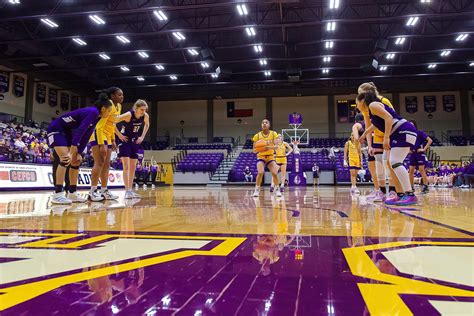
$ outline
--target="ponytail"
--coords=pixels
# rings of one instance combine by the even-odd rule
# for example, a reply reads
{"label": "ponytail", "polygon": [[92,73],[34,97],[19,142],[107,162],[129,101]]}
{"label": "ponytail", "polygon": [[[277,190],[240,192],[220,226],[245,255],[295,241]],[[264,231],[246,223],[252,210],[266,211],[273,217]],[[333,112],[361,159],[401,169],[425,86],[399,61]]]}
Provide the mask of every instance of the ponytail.
{"label": "ponytail", "polygon": [[110,99],[107,94],[102,92],[102,93],[99,94],[98,98],[94,103],[95,107],[98,109],[99,113],[103,107],[107,108],[112,106],[112,103]]}

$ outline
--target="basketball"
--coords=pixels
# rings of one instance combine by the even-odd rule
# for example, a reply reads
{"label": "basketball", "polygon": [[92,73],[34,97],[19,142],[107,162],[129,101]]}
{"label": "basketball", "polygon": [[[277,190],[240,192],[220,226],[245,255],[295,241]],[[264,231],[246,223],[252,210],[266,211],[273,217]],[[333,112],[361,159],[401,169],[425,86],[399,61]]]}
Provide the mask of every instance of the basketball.
{"label": "basketball", "polygon": [[258,152],[263,152],[267,150],[267,141],[263,140],[260,140],[255,143],[255,150]]}

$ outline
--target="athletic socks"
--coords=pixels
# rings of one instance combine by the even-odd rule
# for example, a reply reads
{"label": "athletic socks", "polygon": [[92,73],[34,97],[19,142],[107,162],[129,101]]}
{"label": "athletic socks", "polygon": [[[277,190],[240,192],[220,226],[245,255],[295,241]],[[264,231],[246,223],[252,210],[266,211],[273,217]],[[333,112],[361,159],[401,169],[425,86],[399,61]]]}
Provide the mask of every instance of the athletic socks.
{"label": "athletic socks", "polygon": [[56,185],[55,188],[55,193],[59,193],[63,191],[63,185]]}
{"label": "athletic socks", "polygon": [[68,192],[69,191],[71,193],[73,193],[77,191],[77,185],[70,185],[69,188]]}
{"label": "athletic socks", "polygon": [[392,191],[396,192],[396,190],[395,186],[389,186],[389,192]]}
{"label": "athletic socks", "polygon": [[387,187],[383,186],[381,187],[380,188],[380,192],[381,190],[383,194],[386,194],[387,192],[386,188]]}

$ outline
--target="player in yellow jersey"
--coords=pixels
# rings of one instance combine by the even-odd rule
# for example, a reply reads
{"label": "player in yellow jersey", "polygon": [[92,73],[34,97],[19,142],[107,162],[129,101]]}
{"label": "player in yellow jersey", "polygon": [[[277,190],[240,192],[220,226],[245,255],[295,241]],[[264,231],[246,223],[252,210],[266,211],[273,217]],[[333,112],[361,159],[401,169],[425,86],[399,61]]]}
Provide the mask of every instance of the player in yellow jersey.
{"label": "player in yellow jersey", "polygon": [[[287,161],[287,156],[291,154],[293,152],[293,148],[287,143],[283,141],[283,138],[281,134],[278,134],[277,140],[276,145],[277,143],[277,147],[275,150],[275,156],[276,162],[280,168],[281,176],[280,182],[281,182],[280,188],[281,192],[283,192],[286,179]],[[274,185],[272,181],[272,189]]]}
{"label": "player in yellow jersey", "polygon": [[[368,195],[366,199],[376,202],[380,202],[384,201],[386,192],[386,182],[388,179],[389,185],[389,191],[388,198],[392,199],[396,193],[394,192],[401,192],[403,191],[399,182],[389,165],[388,159],[389,155],[389,151],[383,151],[383,145],[384,133],[381,131],[375,128],[372,137],[372,133],[366,134],[368,149],[369,147],[369,170],[372,176],[376,179],[379,189],[374,190],[374,192]],[[368,82],[360,85],[358,89],[358,94],[368,92],[372,92],[377,95],[381,102],[389,107],[394,108],[390,101],[390,100],[382,96],[373,82]],[[372,125],[368,111],[363,112],[366,130]],[[370,158],[372,155],[374,159]]]}
{"label": "player in yellow jersey", "polygon": [[[94,159],[94,165],[91,174],[91,189],[88,197],[93,201],[110,200],[118,199],[118,197],[110,192],[107,187],[110,164],[110,159],[112,151],[116,149],[115,134],[117,133],[121,135],[116,128],[116,124],[121,111],[121,104],[124,98],[123,91],[117,87],[111,87],[103,91],[108,95],[112,105],[112,110],[109,117],[100,120],[90,140],[92,155]],[[99,177],[101,182],[101,192],[97,190]]]}
{"label": "player in yellow jersey", "polygon": [[361,152],[360,143],[355,140],[352,134],[350,138],[345,144],[344,149],[344,167],[349,167],[351,179],[351,195],[359,195],[360,191],[358,190],[356,185],[357,181],[357,175],[362,166],[362,156]]}
{"label": "player in yellow jersey", "polygon": [[[253,144],[254,153],[257,153],[257,168],[258,174],[256,178],[256,184],[255,191],[253,195],[255,197],[259,197],[261,183],[264,176],[265,167],[268,167],[272,175],[273,181],[276,185],[275,193],[277,197],[281,197],[281,193],[279,188],[278,171],[279,168],[275,160],[275,150],[277,147],[275,143],[277,139],[278,135],[275,131],[270,130],[270,122],[268,119],[264,119],[261,124],[262,131],[254,135],[252,139],[254,146]],[[255,143],[261,140],[265,140],[267,143],[266,150],[262,152],[257,152],[255,149]]]}

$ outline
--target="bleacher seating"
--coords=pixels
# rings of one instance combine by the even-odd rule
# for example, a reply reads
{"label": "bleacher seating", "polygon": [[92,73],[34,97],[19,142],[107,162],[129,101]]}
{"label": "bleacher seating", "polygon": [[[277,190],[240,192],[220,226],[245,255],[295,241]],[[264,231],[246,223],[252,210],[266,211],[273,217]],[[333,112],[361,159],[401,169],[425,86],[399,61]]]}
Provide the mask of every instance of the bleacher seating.
{"label": "bleacher seating", "polygon": [[175,150],[220,150],[224,149],[228,152],[230,152],[232,148],[232,144],[216,143],[209,143],[205,144],[201,143],[198,143],[194,144],[179,144],[174,147]]}
{"label": "bleacher seating", "polygon": [[224,153],[197,153],[190,153],[185,156],[183,160],[177,166],[177,171],[188,172],[215,172],[224,158]]}
{"label": "bleacher seating", "polygon": [[463,136],[450,136],[450,140],[449,138],[450,143],[456,146],[467,146],[468,144],[468,139]]}

